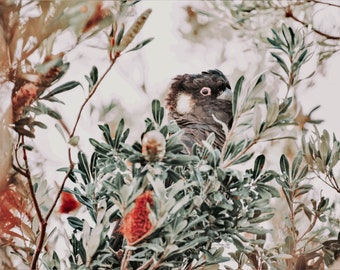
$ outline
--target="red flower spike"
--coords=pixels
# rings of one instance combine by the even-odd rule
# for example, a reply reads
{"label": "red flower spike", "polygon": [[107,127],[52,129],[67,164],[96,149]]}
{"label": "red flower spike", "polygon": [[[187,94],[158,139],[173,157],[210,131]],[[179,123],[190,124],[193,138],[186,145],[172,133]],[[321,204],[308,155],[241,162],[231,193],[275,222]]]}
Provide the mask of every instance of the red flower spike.
{"label": "red flower spike", "polygon": [[75,197],[73,194],[66,192],[62,192],[61,195],[61,203],[59,211],[61,213],[68,213],[77,209],[80,207],[80,204],[78,200],[77,201]]}
{"label": "red flower spike", "polygon": [[143,238],[152,228],[152,225],[149,219],[149,215],[150,211],[148,207],[148,203],[153,208],[153,199],[151,191],[147,191],[142,194],[136,199],[134,208],[123,218],[123,224],[118,231],[127,239],[128,244],[132,244]]}

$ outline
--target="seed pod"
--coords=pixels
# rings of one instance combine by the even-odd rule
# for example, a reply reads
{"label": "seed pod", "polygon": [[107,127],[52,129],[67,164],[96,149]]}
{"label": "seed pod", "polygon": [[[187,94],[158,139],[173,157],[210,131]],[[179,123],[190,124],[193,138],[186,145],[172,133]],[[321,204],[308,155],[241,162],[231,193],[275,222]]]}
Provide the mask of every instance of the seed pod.
{"label": "seed pod", "polygon": [[148,18],[152,11],[151,9],[147,9],[137,18],[133,24],[129,29],[125,35],[123,37],[120,43],[116,49],[115,50],[116,53],[120,53],[121,52],[132,42],[135,37],[140,31],[144,25],[144,24]]}
{"label": "seed pod", "polygon": [[153,162],[161,160],[164,156],[165,152],[165,145],[166,143],[164,137],[160,132],[156,130],[152,130],[152,131],[147,132],[144,136],[142,140],[142,153],[144,157],[147,161]]}

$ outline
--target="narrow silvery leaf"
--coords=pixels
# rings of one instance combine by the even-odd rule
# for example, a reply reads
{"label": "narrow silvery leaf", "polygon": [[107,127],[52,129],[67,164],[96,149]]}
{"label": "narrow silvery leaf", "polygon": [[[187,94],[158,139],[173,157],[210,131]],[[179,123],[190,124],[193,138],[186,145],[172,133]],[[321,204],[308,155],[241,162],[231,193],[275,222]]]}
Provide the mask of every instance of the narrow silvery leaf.
{"label": "narrow silvery leaf", "polygon": [[302,160],[302,154],[300,151],[294,159],[292,165],[292,178],[295,179],[300,167]]}
{"label": "narrow silvery leaf", "polygon": [[280,164],[281,172],[286,175],[289,176],[289,164],[287,159],[285,155],[282,155],[280,159]]}
{"label": "narrow silvery leaf", "polygon": [[259,104],[256,104],[254,108],[254,113],[252,121],[252,125],[254,132],[255,136],[257,136],[259,134],[262,120],[262,114],[261,109]]}
{"label": "narrow silvery leaf", "polygon": [[93,66],[91,71],[90,73],[90,77],[92,81],[93,85],[96,84],[96,83],[98,79],[98,70],[96,66]]}
{"label": "narrow silvery leaf", "polygon": [[276,53],[271,52],[271,54],[276,60],[288,76],[289,73],[289,70],[284,60]]}
{"label": "narrow silvery leaf", "polygon": [[266,123],[268,127],[273,125],[277,119],[279,112],[279,106],[277,100],[272,100],[272,102],[268,105],[267,110]]}
{"label": "narrow silvery leaf", "polygon": [[233,98],[232,109],[234,117],[235,117],[239,103],[238,105],[239,99],[238,101],[241,91],[243,82],[245,78],[243,77],[245,76],[241,76],[238,80],[235,87],[233,94]]}
{"label": "narrow silvery leaf", "polygon": [[46,99],[60,93],[71,90],[72,89],[79,85],[80,85],[80,83],[76,81],[70,81],[56,88],[50,92],[46,95],[40,98],[42,99]]}
{"label": "narrow silvery leaf", "polygon": [[118,47],[117,47],[115,51],[117,52],[121,52],[132,42],[135,37],[140,31],[144,25],[146,21],[150,15],[152,11],[151,9],[147,9],[137,18],[133,24],[122,38],[120,43]]}
{"label": "narrow silvery leaf", "polygon": [[256,179],[260,174],[263,168],[265,161],[265,157],[264,155],[260,155],[255,159],[253,173],[253,178]]}

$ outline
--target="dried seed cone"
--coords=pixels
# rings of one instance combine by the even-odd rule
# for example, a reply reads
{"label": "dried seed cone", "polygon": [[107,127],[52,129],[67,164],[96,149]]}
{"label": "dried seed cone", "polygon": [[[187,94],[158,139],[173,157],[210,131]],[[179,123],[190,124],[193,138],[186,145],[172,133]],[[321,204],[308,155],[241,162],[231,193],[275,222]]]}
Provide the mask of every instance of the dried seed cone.
{"label": "dried seed cone", "polygon": [[31,104],[36,99],[37,95],[37,87],[35,84],[31,83],[26,83],[13,95],[12,99],[13,117],[14,121],[18,120],[22,114],[23,108]]}
{"label": "dried seed cone", "polygon": [[120,53],[121,52],[132,42],[135,37],[140,31],[141,30],[152,11],[151,9],[147,9],[139,16],[123,37],[119,45],[116,49],[116,53]]}
{"label": "dried seed cone", "polygon": [[157,130],[153,130],[148,132],[144,135],[144,136],[142,140],[142,153],[144,157],[147,161],[153,162],[162,160],[165,154],[165,148],[166,148],[165,144],[166,144],[164,136],[158,131]]}

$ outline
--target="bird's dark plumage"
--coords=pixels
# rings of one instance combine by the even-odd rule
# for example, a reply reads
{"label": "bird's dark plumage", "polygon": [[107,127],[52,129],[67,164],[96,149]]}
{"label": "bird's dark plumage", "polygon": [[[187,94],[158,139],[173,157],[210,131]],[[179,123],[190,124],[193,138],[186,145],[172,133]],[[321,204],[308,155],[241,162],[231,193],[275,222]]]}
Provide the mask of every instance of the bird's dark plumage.
{"label": "bird's dark plumage", "polygon": [[174,119],[180,127],[184,130],[184,134],[182,138],[183,143],[187,146],[189,151],[195,142],[199,144],[208,137],[209,134],[213,132],[216,136],[214,146],[221,149],[225,140],[225,135],[223,130],[221,124],[214,120],[213,115],[219,120],[226,124],[230,128],[233,120],[232,111],[232,95],[229,82],[222,72],[218,70],[210,70],[199,74],[186,74],[175,77],[170,87],[166,101],[166,105],[169,112],[169,119]]}

